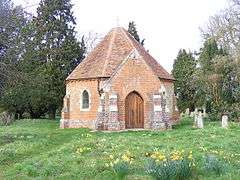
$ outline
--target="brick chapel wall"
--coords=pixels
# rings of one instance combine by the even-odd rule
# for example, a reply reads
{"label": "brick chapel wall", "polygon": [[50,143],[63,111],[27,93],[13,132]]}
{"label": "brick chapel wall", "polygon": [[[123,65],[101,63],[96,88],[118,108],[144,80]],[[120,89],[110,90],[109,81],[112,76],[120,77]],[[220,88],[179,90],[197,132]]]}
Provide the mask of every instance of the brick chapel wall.
{"label": "brick chapel wall", "polygon": [[[76,123],[77,128],[79,126],[83,127],[94,128],[95,124],[94,125],[97,115],[97,111],[99,104],[98,82],[96,79],[91,79],[93,80],[74,80],[67,82],[66,87],[66,94],[69,95],[70,99],[70,110],[69,115],[70,113],[69,121],[74,121],[79,120],[82,122],[80,123]],[[87,110],[81,110],[82,91],[87,90],[89,93],[90,104],[90,108]],[[71,125],[74,126],[76,126],[75,125]]]}
{"label": "brick chapel wall", "polygon": [[121,123],[121,129],[125,129],[125,100],[127,95],[133,91],[137,91],[141,95],[144,100],[144,128],[150,128],[150,121],[153,115],[153,94],[159,92],[160,87],[161,83],[167,86],[166,89],[168,91],[170,102],[169,100],[168,105],[169,109],[171,109],[172,104],[172,97],[169,96],[172,92],[173,83],[165,82],[161,82],[157,76],[153,72],[150,67],[145,64],[142,59],[129,59],[123,67],[119,71],[112,80],[111,89],[111,93],[118,93],[118,97],[119,119]]}

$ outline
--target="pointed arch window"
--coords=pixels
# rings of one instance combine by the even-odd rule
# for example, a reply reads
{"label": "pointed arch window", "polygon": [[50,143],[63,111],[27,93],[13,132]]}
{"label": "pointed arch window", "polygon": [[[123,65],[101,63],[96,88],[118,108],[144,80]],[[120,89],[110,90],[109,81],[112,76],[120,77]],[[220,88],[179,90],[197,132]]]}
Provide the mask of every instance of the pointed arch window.
{"label": "pointed arch window", "polygon": [[89,94],[87,90],[84,90],[82,94],[82,109],[89,109]]}

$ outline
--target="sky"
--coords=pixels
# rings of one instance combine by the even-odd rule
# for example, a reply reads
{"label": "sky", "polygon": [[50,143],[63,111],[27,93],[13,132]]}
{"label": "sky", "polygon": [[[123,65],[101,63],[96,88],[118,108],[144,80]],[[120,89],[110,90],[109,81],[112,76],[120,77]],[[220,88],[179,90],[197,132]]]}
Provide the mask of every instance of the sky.
{"label": "sky", "polygon": [[[203,40],[201,36],[200,27],[204,27],[208,21],[209,17],[217,13],[227,5],[228,0],[72,0],[74,16],[75,16],[77,24],[76,29],[79,37],[84,34],[97,33],[103,36],[114,27],[119,26],[127,28],[129,21],[135,21],[140,37],[145,38],[145,47],[156,60],[169,72],[171,72],[173,63],[180,48],[184,48],[191,51],[198,50],[202,46]],[[26,8],[25,10],[34,13],[40,0],[12,0],[17,5],[21,5]]]}

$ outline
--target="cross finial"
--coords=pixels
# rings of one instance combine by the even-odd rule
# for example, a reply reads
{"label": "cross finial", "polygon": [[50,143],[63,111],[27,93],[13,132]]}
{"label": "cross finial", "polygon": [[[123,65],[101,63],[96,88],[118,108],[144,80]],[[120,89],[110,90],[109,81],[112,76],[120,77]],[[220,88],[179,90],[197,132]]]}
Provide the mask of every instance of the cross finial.
{"label": "cross finial", "polygon": [[119,17],[117,15],[116,20],[116,24],[118,28],[119,26]]}

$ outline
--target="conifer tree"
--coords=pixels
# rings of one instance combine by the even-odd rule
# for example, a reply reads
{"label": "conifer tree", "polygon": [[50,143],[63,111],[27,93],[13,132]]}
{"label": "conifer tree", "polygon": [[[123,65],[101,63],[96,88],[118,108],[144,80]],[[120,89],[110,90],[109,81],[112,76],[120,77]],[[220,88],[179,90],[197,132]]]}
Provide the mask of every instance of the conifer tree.
{"label": "conifer tree", "polygon": [[135,39],[137,41],[143,46],[144,46],[144,43],[145,39],[143,39],[141,40],[139,36],[137,31],[135,22],[134,21],[130,21],[132,22],[129,22],[128,29],[128,31]]}
{"label": "conifer tree", "polygon": [[226,55],[226,52],[224,52],[223,48],[219,48],[216,41],[213,39],[209,39],[204,42],[203,48],[200,49],[199,58],[199,64],[204,73],[206,73],[212,71],[213,65],[214,64],[213,59],[218,55]]}
{"label": "conifer tree", "polygon": [[[39,57],[38,59],[45,63],[40,72],[44,81],[43,85],[44,85],[46,92],[48,92],[47,101],[47,105],[49,116],[49,118],[54,119],[56,111],[61,106],[63,97],[65,93],[65,88],[64,81],[67,76],[76,66],[83,59],[85,51],[85,47],[80,47],[80,45],[77,41],[75,37],[75,32],[74,28],[75,24],[75,19],[73,15],[72,9],[72,5],[70,0],[41,0],[40,4],[37,10],[37,16],[35,20],[37,32],[37,36],[36,40],[38,45],[39,51]],[[81,46],[85,46],[83,41]]]}
{"label": "conifer tree", "polygon": [[21,29],[21,28],[25,26],[27,20],[24,16],[24,12],[22,8],[20,6],[16,7],[13,4],[11,0],[1,0],[0,3],[0,97],[1,97],[5,87],[8,83],[14,83],[17,78],[16,63],[18,62],[20,55],[22,51],[18,49],[21,44],[18,40],[18,37],[20,33]]}
{"label": "conifer tree", "polygon": [[185,49],[181,49],[178,54],[176,59],[174,61],[172,73],[175,79],[174,90],[178,97],[178,106],[181,111],[183,111],[187,108],[190,108],[190,110],[193,110],[195,105],[194,101],[195,89],[194,85],[193,84],[193,75],[195,71],[196,67],[196,62],[191,52],[187,53]]}

